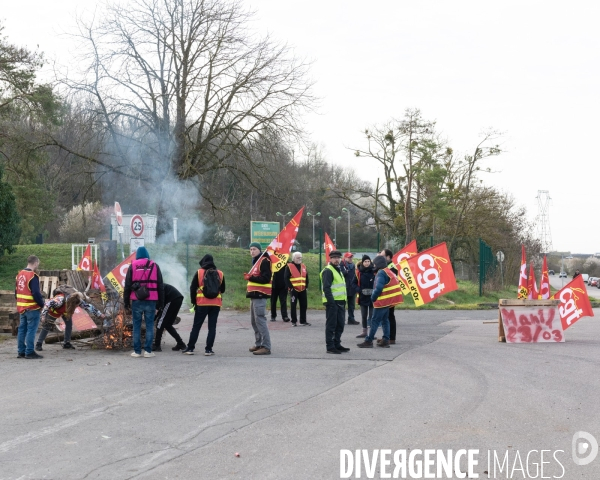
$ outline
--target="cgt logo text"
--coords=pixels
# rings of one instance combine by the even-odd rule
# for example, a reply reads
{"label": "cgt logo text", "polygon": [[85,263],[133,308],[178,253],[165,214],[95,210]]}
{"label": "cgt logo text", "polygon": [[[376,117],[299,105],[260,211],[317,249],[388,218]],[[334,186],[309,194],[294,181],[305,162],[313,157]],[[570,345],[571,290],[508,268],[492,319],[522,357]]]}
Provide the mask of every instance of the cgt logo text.
{"label": "cgt logo text", "polygon": [[[480,449],[442,450],[437,449],[390,450],[392,449],[358,450],[353,451],[342,449],[340,453],[340,478],[345,479],[349,478],[386,479],[393,478],[414,479],[487,478],[531,479],[542,478],[565,478],[565,450],[531,450],[521,454],[520,450],[499,452],[490,450],[480,456]],[[598,443],[590,433],[579,431],[572,438],[572,459],[576,466],[585,466],[592,462],[598,454]],[[487,468],[481,475],[475,471],[482,469]],[[551,470],[555,475],[549,476]]]}

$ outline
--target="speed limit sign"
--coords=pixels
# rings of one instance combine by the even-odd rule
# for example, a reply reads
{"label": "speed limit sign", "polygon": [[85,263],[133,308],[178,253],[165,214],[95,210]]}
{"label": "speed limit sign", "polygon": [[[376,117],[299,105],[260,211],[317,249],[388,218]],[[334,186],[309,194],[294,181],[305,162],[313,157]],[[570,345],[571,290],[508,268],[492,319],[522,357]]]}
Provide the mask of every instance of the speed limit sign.
{"label": "speed limit sign", "polygon": [[139,215],[134,215],[131,220],[131,228],[132,234],[136,237],[140,237],[143,233],[144,229],[144,225],[142,217]]}

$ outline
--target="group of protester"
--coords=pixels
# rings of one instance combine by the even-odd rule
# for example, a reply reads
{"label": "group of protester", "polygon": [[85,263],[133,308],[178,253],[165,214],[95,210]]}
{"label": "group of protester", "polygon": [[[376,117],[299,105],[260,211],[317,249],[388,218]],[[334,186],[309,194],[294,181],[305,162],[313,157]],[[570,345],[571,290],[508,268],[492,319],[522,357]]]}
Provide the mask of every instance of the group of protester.
{"label": "group of protester", "polygon": [[[156,351],[161,351],[162,334],[166,330],[175,340],[177,345],[171,349],[193,356],[201,327],[208,317],[208,332],[204,354],[208,356],[213,355],[217,321],[222,305],[222,296],[225,292],[225,278],[223,272],[217,268],[211,255],[205,255],[200,261],[200,268],[193,277],[190,286],[190,296],[194,304],[194,319],[187,345],[174,327],[184,297],[174,286],[164,283],[159,265],[151,259],[148,251],[144,246],[137,248],[136,257],[127,272],[123,294],[124,308],[132,315],[133,333],[132,338],[133,348],[132,357],[153,357]],[[356,269],[352,253],[330,252],[330,263],[321,271],[322,300],[326,310],[326,352],[332,354],[339,354],[351,350],[341,344],[347,311],[347,321],[351,326],[360,324],[354,318],[355,302],[359,305],[362,319],[362,333],[356,337],[364,340],[356,346],[360,348],[371,348],[378,328],[382,326],[382,338],[377,341],[377,346],[386,348],[395,343],[396,337],[395,305],[403,302],[396,269],[392,262],[392,252],[386,249],[372,259],[365,254]],[[272,274],[270,253],[262,251],[260,244],[252,243],[249,247],[253,268],[243,276],[247,282],[246,296],[250,301],[251,324],[255,335],[254,345],[248,350],[255,355],[270,355],[272,348],[267,319],[267,299],[271,299],[271,321],[276,321],[278,299],[284,323],[290,321],[287,312],[287,295],[291,296],[291,321],[293,326],[311,326],[307,321],[307,290],[309,283],[308,273],[300,252],[294,252],[291,261],[281,270]],[[18,335],[18,358],[43,358],[36,351],[43,351],[42,343],[60,317],[65,321],[64,349],[74,348],[71,344],[72,318],[76,308],[80,307],[100,318],[106,318],[80,292],[57,289],[51,298],[45,301],[40,291],[39,279],[35,271],[39,265],[39,258],[30,255],[27,267],[17,274],[15,293],[20,320]],[[34,348],[34,338],[40,322],[43,318],[43,327]],[[145,319],[145,342],[142,352],[141,331]]]}

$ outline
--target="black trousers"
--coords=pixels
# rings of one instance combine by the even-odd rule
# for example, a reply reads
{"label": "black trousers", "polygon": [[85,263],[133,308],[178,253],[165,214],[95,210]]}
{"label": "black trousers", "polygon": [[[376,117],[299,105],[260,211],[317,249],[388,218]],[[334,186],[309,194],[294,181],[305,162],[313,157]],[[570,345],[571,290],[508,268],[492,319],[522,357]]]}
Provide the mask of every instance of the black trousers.
{"label": "black trousers", "polygon": [[273,319],[277,317],[277,301],[279,298],[282,318],[288,318],[287,305],[287,298],[288,292],[287,288],[279,289],[273,288],[271,298],[271,318]]}
{"label": "black trousers", "polygon": [[183,301],[183,297],[174,300],[166,304],[163,309],[160,316],[156,320],[156,325],[157,329],[154,341],[154,346],[160,346],[163,333],[165,330],[176,340],[177,344],[181,346],[186,345],[173,325],[174,322],[180,310]]}
{"label": "black trousers", "polygon": [[341,346],[341,337],[344,330],[345,316],[345,301],[339,301],[331,305],[326,305],[326,321],[325,332],[327,349],[333,349]]}
{"label": "black trousers", "polygon": [[348,322],[353,321],[355,321],[355,317],[354,313],[355,307],[356,298],[356,294],[353,295],[347,295],[347,300]]}
{"label": "black trousers", "polygon": [[306,324],[307,300],[307,292],[308,291],[304,290],[300,292],[294,290],[290,292],[291,298],[290,302],[291,306],[291,320],[293,324],[297,324],[297,306],[299,303],[300,309],[300,324]]}
{"label": "black trousers", "polygon": [[212,349],[215,339],[217,321],[221,306],[195,306],[195,312],[193,326],[191,331],[187,348],[194,351],[202,324],[208,315],[208,333],[206,343],[206,349],[208,350]]}
{"label": "black trousers", "polygon": [[396,336],[397,326],[395,316],[395,307],[390,307],[389,310],[390,335],[390,340],[396,340]]}

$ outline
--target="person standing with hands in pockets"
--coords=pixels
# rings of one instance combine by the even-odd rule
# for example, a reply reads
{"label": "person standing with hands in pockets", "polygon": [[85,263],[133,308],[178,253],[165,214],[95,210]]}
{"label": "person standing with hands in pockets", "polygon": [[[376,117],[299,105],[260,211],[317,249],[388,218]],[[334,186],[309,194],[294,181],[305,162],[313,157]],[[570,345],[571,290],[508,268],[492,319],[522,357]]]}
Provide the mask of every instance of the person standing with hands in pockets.
{"label": "person standing with hands in pockets", "polygon": [[347,298],[345,279],[340,268],[341,252],[334,250],[329,253],[330,263],[321,271],[322,293],[322,300],[326,307],[326,325],[325,332],[327,353],[332,354],[339,354],[343,352],[347,352],[351,349],[341,346],[341,338],[344,328],[345,307]]}
{"label": "person standing with hands in pockets", "polygon": [[307,290],[309,282],[306,266],[302,262],[302,253],[296,251],[292,256],[292,262],[287,264],[285,268],[285,282],[290,293],[291,297],[291,320],[294,327],[297,326],[297,305],[300,304],[300,326],[310,326],[306,319],[307,303]]}
{"label": "person standing with hands in pockets", "polygon": [[266,304],[271,295],[272,289],[272,271],[270,255],[266,252],[262,255],[260,243],[254,242],[249,245],[253,266],[250,273],[245,273],[244,277],[247,281],[247,292],[246,297],[251,299],[251,322],[255,335],[255,345],[248,350],[255,355],[271,355],[271,341],[266,316]]}

